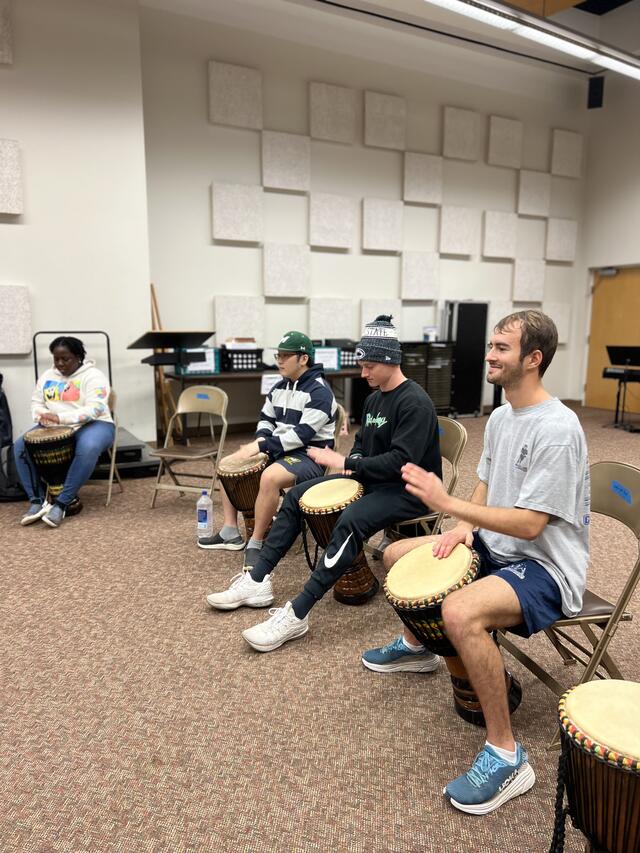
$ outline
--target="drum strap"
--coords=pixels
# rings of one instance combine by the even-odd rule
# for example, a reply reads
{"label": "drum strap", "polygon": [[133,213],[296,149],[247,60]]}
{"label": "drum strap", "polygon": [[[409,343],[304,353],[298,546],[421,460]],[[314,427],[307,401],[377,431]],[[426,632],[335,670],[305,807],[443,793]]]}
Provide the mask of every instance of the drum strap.
{"label": "drum strap", "polygon": [[316,542],[313,562],[311,559],[308,543],[308,526],[305,521],[304,517],[301,518],[301,532],[305,555],[305,556],[309,569],[313,573],[317,565],[319,548],[318,544]]}
{"label": "drum strap", "polygon": [[549,853],[564,853],[565,837],[565,830],[566,818],[569,813],[568,807],[564,807],[564,796],[569,747],[568,740],[563,740],[562,749],[558,762],[558,772],[556,796],[555,809],[555,820],[553,837]]}

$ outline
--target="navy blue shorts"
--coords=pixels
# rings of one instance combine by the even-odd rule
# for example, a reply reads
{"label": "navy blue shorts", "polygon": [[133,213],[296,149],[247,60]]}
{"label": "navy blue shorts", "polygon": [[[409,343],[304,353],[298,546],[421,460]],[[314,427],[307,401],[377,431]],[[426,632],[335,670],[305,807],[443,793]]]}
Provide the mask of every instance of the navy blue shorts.
{"label": "navy blue shorts", "polygon": [[325,467],[318,464],[309,457],[304,449],[296,449],[275,460],[275,464],[279,464],[295,477],[296,484],[325,475]]}
{"label": "navy blue shorts", "polygon": [[473,532],[473,548],[480,557],[479,577],[497,576],[508,582],[518,597],[524,620],[521,624],[507,629],[511,632],[523,637],[528,637],[548,627],[563,616],[560,589],[552,577],[542,565],[535,561],[528,559],[508,564],[500,564],[493,558],[477,532]]}

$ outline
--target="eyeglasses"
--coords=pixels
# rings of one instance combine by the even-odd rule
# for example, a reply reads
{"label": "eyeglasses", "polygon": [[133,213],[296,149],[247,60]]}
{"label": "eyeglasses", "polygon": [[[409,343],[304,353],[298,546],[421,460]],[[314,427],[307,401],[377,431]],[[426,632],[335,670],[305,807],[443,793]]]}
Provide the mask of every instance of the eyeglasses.
{"label": "eyeglasses", "polygon": [[282,353],[278,352],[275,357],[277,362],[283,362],[287,360],[291,357],[295,355],[299,355],[299,353],[291,352],[284,352]]}

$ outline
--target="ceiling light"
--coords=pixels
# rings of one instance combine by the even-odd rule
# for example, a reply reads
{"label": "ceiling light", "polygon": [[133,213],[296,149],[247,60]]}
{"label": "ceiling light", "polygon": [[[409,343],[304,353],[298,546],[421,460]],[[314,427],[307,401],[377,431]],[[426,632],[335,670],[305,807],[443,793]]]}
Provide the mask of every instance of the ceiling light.
{"label": "ceiling light", "polygon": [[513,30],[518,26],[518,22],[491,10],[489,7],[481,7],[465,1],[466,0],[426,0],[432,4],[463,15],[498,28],[506,30]]}
{"label": "ceiling light", "polygon": [[584,60],[594,60],[596,56],[595,50],[589,48],[581,45],[575,42],[527,25],[519,25],[514,30],[515,34],[542,44]]}
{"label": "ceiling light", "polygon": [[601,54],[596,54],[595,58],[592,60],[595,64],[600,66],[634,78],[640,80],[640,66],[634,65],[630,63],[621,61],[613,58],[604,56]]}

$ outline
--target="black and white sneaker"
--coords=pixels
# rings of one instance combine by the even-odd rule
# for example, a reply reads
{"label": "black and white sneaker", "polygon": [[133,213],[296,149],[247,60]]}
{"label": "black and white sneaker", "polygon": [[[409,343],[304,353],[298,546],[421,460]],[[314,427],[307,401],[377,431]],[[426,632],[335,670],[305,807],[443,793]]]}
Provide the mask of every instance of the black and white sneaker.
{"label": "black and white sneaker", "polygon": [[244,549],[245,543],[244,539],[240,536],[225,540],[218,533],[211,537],[201,538],[197,540],[198,547],[204,549],[219,550],[240,551]]}

